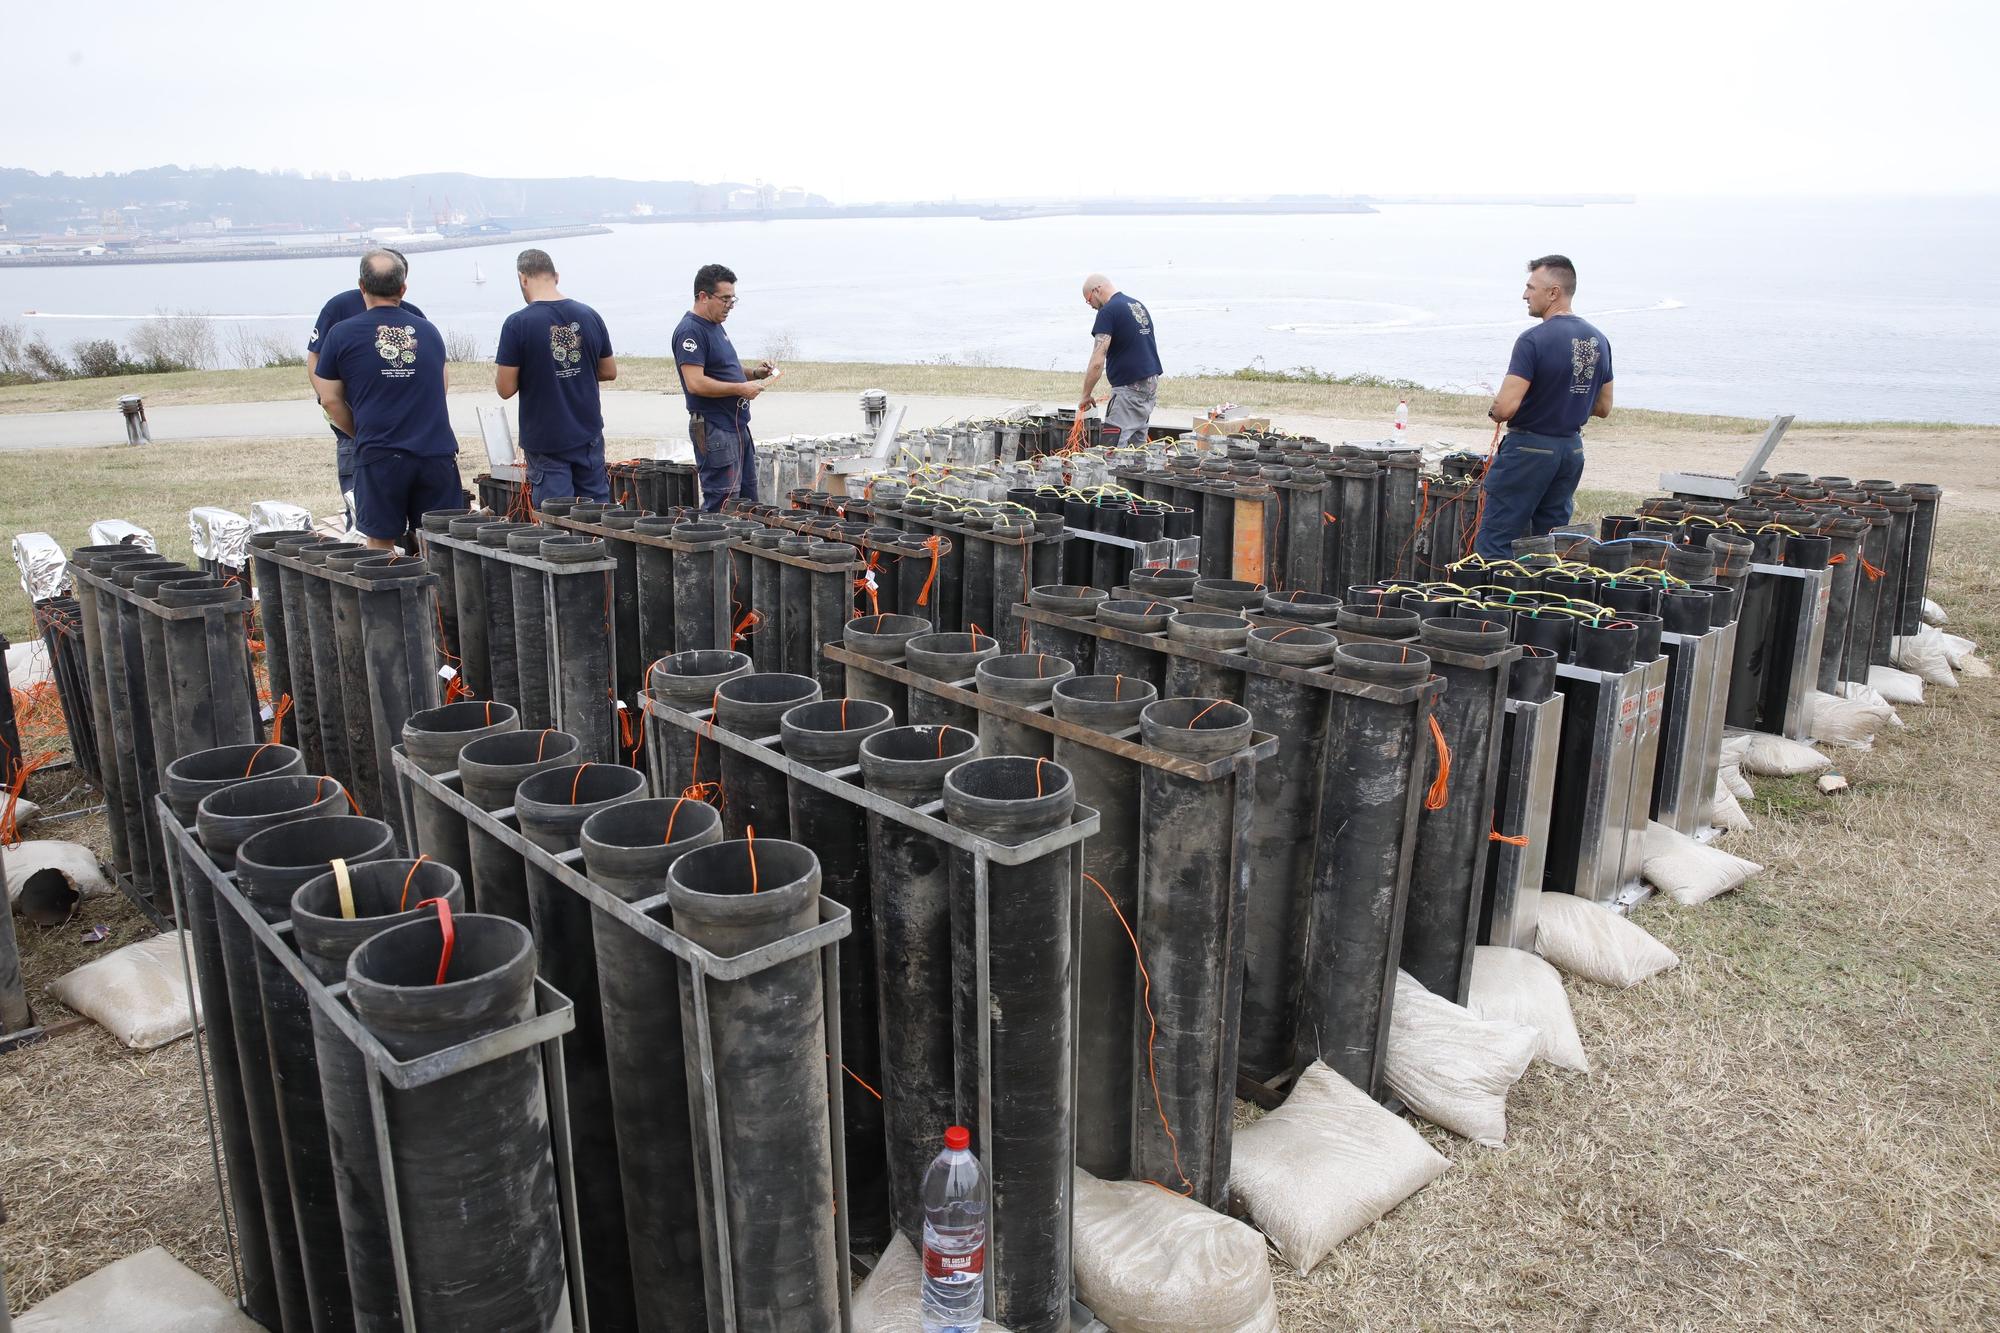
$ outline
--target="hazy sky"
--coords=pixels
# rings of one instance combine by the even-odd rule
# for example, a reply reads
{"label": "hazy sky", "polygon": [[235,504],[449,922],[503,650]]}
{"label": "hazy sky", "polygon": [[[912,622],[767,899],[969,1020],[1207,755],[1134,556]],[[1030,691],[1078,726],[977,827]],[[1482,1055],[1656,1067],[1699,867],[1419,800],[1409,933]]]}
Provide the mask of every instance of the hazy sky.
{"label": "hazy sky", "polygon": [[191,162],[391,176],[436,169],[492,175],[764,180],[804,186],[843,202],[959,196],[1277,192],[2000,193],[2000,80],[1987,68],[2000,45],[2000,4],[1679,0],[1662,3],[1129,4],[592,3],[433,2],[348,10],[329,5],[200,7],[108,0],[83,10],[48,4],[9,6],[0,81],[9,94],[0,164],[79,173]]}

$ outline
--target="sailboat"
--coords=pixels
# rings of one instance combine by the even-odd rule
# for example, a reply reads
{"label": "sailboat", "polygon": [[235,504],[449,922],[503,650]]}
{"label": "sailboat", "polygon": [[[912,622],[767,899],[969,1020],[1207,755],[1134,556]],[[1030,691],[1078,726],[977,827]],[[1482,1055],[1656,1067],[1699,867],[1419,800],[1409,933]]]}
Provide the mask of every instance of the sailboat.
{"label": "sailboat", "polygon": [[483,285],[486,281],[476,260],[474,268],[473,282],[477,285]]}

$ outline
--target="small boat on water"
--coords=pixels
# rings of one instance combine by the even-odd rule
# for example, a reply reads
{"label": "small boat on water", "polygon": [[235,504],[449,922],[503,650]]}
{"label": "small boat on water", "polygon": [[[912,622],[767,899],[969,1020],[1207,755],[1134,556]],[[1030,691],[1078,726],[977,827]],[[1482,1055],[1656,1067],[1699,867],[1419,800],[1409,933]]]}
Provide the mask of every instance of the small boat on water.
{"label": "small boat on water", "polygon": [[477,262],[475,260],[473,282],[477,285],[483,285],[486,281]]}

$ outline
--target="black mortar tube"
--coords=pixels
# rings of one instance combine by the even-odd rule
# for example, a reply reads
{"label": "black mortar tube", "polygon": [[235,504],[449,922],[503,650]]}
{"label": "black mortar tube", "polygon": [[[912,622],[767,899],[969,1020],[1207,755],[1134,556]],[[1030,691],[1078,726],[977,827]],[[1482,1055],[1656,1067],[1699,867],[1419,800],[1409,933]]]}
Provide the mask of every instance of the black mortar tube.
{"label": "black mortar tube", "polygon": [[451,520],[470,516],[470,510],[451,509],[430,511],[422,518],[419,535],[423,542],[422,554],[432,572],[438,575],[437,602],[439,647],[452,661],[457,661],[459,650],[454,551],[442,543],[429,540],[431,534],[448,534]]}
{"label": "black mortar tube", "polygon": [[[939,1126],[957,1120],[953,1028],[941,1019],[951,1006],[952,964],[949,875],[945,846],[893,819],[872,813],[866,815],[875,955],[870,962],[878,977],[879,1031],[890,1209],[895,1225],[913,1245],[921,1245],[923,1219],[922,1180],[935,1151]],[[862,780],[867,790],[912,808],[940,799],[945,773],[978,754],[973,732],[951,727],[907,726],[872,733],[858,753]]]}
{"label": "black mortar tube", "polygon": [[[931,622],[920,617],[886,613],[856,617],[846,623],[843,635],[844,647],[875,660],[890,661],[901,659],[908,642],[919,635],[932,632]],[[908,718],[908,687],[863,669],[847,668],[844,681],[846,697],[880,702],[889,708],[899,721]]]}
{"label": "black mortar tube", "polygon": [[[1075,665],[1066,659],[1040,653],[1026,652],[997,655],[978,662],[975,672],[978,694],[1026,708],[1047,702],[1056,684],[1077,674]],[[982,754],[1049,757],[1052,753],[1052,738],[1048,732],[981,710],[977,722]]]}
{"label": "black mortar tube", "polygon": [[[1159,651],[1100,637],[1093,655],[1096,674],[1142,679],[1159,691],[1165,688],[1168,657]],[[1164,631],[1170,618],[1179,609],[1174,602],[1141,598],[1107,601],[1099,606],[1095,618],[1101,624],[1138,633],[1156,634]]]}
{"label": "black mortar tube", "polygon": [[[742,837],[749,828],[759,837],[784,838],[790,837],[788,788],[782,772],[752,757],[718,746],[720,753],[721,808],[726,836]],[[780,717],[792,707],[820,699],[820,686],[809,677],[784,673],[738,675],[722,682],[715,691],[715,724],[750,740],[778,735]]]}
{"label": "black mortar tube", "polygon": [[1923,625],[1922,607],[1927,591],[1942,491],[1941,487],[1927,483],[1908,483],[1902,488],[1915,504],[1911,519],[1907,564],[1903,580],[1898,634],[1915,635]]}
{"label": "black mortar tube", "polygon": [[[223,1160],[242,1273],[244,1310],[267,1328],[280,1328],[281,1316],[271,1237],[266,1220],[250,1127],[217,919],[218,906],[209,879],[186,858],[182,859],[183,927],[189,934],[211,1077],[214,1081],[218,1147]],[[222,788],[261,777],[295,774],[303,770],[299,754],[293,747],[233,746],[180,758],[170,765],[165,776],[166,793],[177,818],[191,828],[201,799]]]}
{"label": "black mortar tube", "polygon": [[[216,932],[214,967],[228,992],[224,1006],[232,1035],[282,1327],[301,1330],[314,1327],[297,1223],[292,1206],[289,1176],[255,964],[257,946],[248,926],[230,906],[209,899]],[[254,833],[280,824],[347,811],[346,790],[332,778],[292,775],[251,780],[209,793],[197,807],[196,826],[205,851],[218,868],[234,869],[236,848]]]}
{"label": "black mortar tube", "polygon": [[[327,772],[312,641],[314,611],[306,589],[314,577],[290,564],[281,564],[278,570],[279,591],[285,603],[287,632],[285,646],[288,678],[293,699],[290,720],[308,771]],[[284,533],[272,549],[279,555],[296,559],[307,546],[320,544],[323,540],[309,533]]]}
{"label": "black mortar tube", "polygon": [[[604,1016],[606,1057],[638,1326],[642,1329],[707,1328],[709,1323],[702,1259],[702,1222],[697,1201],[687,1062],[678,993],[681,965],[671,953],[604,913],[592,913],[592,926],[598,965],[598,992]],[[579,834],[589,879],[629,903],[652,902],[644,911],[665,925],[666,907],[660,901],[669,867],[687,851],[721,841],[721,820],[715,808],[700,800],[675,797],[614,804],[589,816]]]}
{"label": "black mortar tube", "polygon": [[[1407,707],[1336,692],[1329,715],[1329,745],[1315,845],[1304,973],[1295,1061],[1300,1067],[1318,1058],[1372,1096],[1377,1094],[1402,941],[1419,784],[1414,773],[1420,736]],[[1392,644],[1355,643],[1336,649],[1335,674],[1366,684],[1408,686],[1428,679],[1431,660],[1418,649]]]}
{"label": "black mortar tube", "polygon": [[[1244,923],[1250,866],[1243,800],[1254,796],[1254,773],[1204,783],[1149,764],[1141,772],[1139,917],[1134,925],[1149,973],[1153,1025],[1133,1031],[1134,1061],[1147,1060],[1153,1077],[1138,1089],[1133,1118],[1133,1172],[1138,1178],[1158,1180],[1215,1209],[1226,1207],[1244,964]],[[1179,697],[1149,704],[1140,718],[1142,740],[1154,748],[1207,764],[1225,759],[1250,744],[1252,724],[1250,711],[1225,700]]]}
{"label": "black mortar tube", "polygon": [[[995,1321],[1019,1333],[1056,1333],[1069,1327],[1073,1270],[1071,1245],[1073,1157],[1072,870],[1069,851],[1054,852],[1020,866],[989,865],[988,920],[978,920],[973,855],[955,850],[951,858],[953,1013],[960,1123],[972,1123],[975,1149],[991,1163],[986,1271]],[[1027,757],[988,757],[960,764],[947,773],[942,787],[947,817],[956,828],[1003,845],[1016,844],[1066,826],[1074,808],[1074,782],[1059,765]],[[990,1008],[980,1008],[977,983],[983,966],[988,976]],[[982,1072],[988,1089],[989,1123],[980,1124]]]}
{"label": "black mortar tube", "polygon": [[672,563],[674,594],[674,650],[680,652],[727,647],[732,626],[716,624],[716,587],[729,579],[729,531],[719,523],[700,522],[677,525],[672,534],[675,541],[690,549],[674,551]]}
{"label": "black mortar tube", "polygon": [[[115,744],[114,716],[111,707],[109,677],[109,641],[105,631],[112,595],[101,591],[92,581],[78,577],[75,581],[91,706],[93,734],[99,739],[99,775],[102,783],[114,866],[125,873],[133,869],[122,792],[120,751],[126,748]],[[135,547],[97,545],[74,548],[69,561],[100,575],[121,560],[144,558],[146,553]]]}
{"label": "black mortar tube", "polygon": [[[675,618],[673,552],[665,547],[642,542],[637,549],[638,575],[640,594],[638,610],[639,654],[642,663],[652,664],[674,652]],[[634,533],[643,538],[665,538],[671,536],[676,521],[666,517],[642,517],[634,523]]]}
{"label": "black mortar tube", "polygon": [[[357,588],[328,579],[341,685],[348,771],[332,773],[343,779],[366,811],[380,813],[389,807],[393,779],[380,768],[375,746],[374,702],[367,670],[366,630],[361,620]],[[354,545],[337,549],[326,548],[325,570],[350,575],[361,561],[379,554],[366,546]]]}
{"label": "black mortar tube", "polygon": [[[881,1070],[871,867],[863,806],[796,781],[788,789],[790,838],[815,849],[820,863],[822,895],[849,907],[852,932],[841,941],[840,1002],[843,1061],[849,1075],[842,1080],[850,1243],[865,1250],[879,1250],[890,1238],[883,1109],[880,1097]],[[894,726],[889,706],[872,701],[841,698],[798,704],[780,717],[783,754],[815,769],[828,772],[854,765],[865,738]]]}
{"label": "black mortar tube", "polygon": [[393,755],[408,717],[436,706],[439,701],[434,585],[425,562],[398,552],[357,561],[351,572],[369,582],[355,591],[363,633],[370,735],[374,763],[382,788],[381,812],[397,830],[399,848],[412,849],[414,833],[408,826],[403,795],[395,774]]}
{"label": "black mortar tube", "polygon": [[[1071,773],[1078,802],[1099,811],[1100,830],[1085,843],[1085,883],[1077,948],[1079,969],[1078,1075],[1075,1152],[1078,1166],[1102,1179],[1125,1179],[1131,1175],[1135,1056],[1133,1037],[1139,983],[1128,925],[1138,919],[1140,858],[1140,764],[1060,734],[1054,739],[1054,761]],[[1140,678],[1096,675],[1059,680],[1050,700],[1054,717],[1110,736],[1136,729],[1141,711],[1158,697],[1153,685]]]}
{"label": "black mortar tube", "polygon": [[[312,1007],[304,990],[269,951],[253,944],[249,956],[224,959],[232,974],[239,962],[250,967],[252,988],[260,1001],[290,1197],[315,1333],[340,1333],[354,1326],[354,1312],[313,1029]],[[354,866],[394,855],[394,830],[382,820],[335,815],[266,828],[244,840],[237,853],[237,886],[268,924],[289,920],[291,899],[299,886],[322,873],[335,858]]]}
{"label": "black mortar tube", "polygon": [[[575,1027],[564,1039],[565,1070],[586,1293],[593,1326],[605,1330],[638,1330],[607,1058],[605,1025],[591,907],[579,896],[531,863],[526,870],[526,884],[541,976],[574,1001]],[[540,772],[521,781],[513,802],[523,837],[554,854],[578,849],[582,824],[599,810],[645,798],[645,776],[636,770],[615,764],[589,762]]]}
{"label": "black mortar tube", "polygon": [[[489,689],[481,696],[520,705],[519,645],[514,628],[517,613],[513,566],[485,552],[510,550],[510,534],[536,525],[515,521],[484,523],[474,535],[481,550],[479,562],[484,583]],[[532,616],[542,614],[540,598],[519,608],[519,614]]]}
{"label": "black mortar tube", "polygon": [[[742,653],[711,649],[672,654],[654,663],[649,671],[649,689],[654,700],[684,713],[698,712],[714,707],[716,691],[724,681],[752,673],[752,658]],[[653,789],[665,795],[702,795],[721,780],[721,747],[670,723],[660,722],[648,727],[649,760]]]}
{"label": "black mortar tube", "polygon": [[[545,607],[545,573],[531,566],[504,565],[511,588],[514,673],[516,677],[516,704],[523,727],[536,728],[554,725],[548,617]],[[506,533],[506,549],[515,554],[538,556],[542,539],[561,533],[560,529],[537,524],[514,528]]]}
{"label": "black mortar tube", "polygon": [[331,552],[360,548],[353,544],[324,542],[302,546],[298,553],[300,561],[313,568],[301,576],[301,594],[307,608],[309,640],[303,669],[295,662],[294,679],[309,673],[314,683],[315,720],[323,767],[314,766],[311,746],[305,747],[308,767],[337,777],[353,773],[348,746],[344,686],[331,583],[317,574]]}
{"label": "black mortar tube", "polygon": [[[957,683],[973,678],[980,662],[998,655],[998,641],[984,634],[942,632],[915,636],[904,645],[904,666],[913,673],[948,683]],[[910,691],[907,719],[911,725],[951,726],[976,732],[981,716],[975,708],[948,701],[914,686]]]}
{"label": "black mortar tube", "polygon": [[1434,713],[1451,756],[1448,788],[1442,809],[1425,809],[1419,829],[1402,944],[1402,967],[1434,993],[1463,1006],[1468,998],[1483,897],[1497,757],[1496,738],[1504,719],[1507,677],[1517,652],[1508,650],[1506,628],[1494,622],[1455,619],[1425,621],[1421,634],[1434,671],[1447,685]]}
{"label": "black mortar tube", "polygon": [[[1062,658],[1071,661],[1079,674],[1091,674],[1093,667],[1095,646],[1098,641],[1095,635],[1035,621],[1029,623],[1026,651]],[[1104,590],[1083,585],[1059,585],[1036,586],[1029,591],[1028,603],[1031,607],[1085,620],[1093,619],[1099,606],[1108,599]]]}
{"label": "black mortar tube", "polygon": [[[688,970],[682,973],[682,1011],[690,1087],[700,1086],[698,1025],[692,986],[705,983],[721,1161],[698,1154],[696,1169],[710,1310],[721,1310],[718,1239],[708,1221],[719,1188],[727,1215],[737,1327],[781,1333],[824,1333],[840,1323],[839,1267],[832,1168],[833,1143],[825,1067],[827,1049],[824,989],[819,956],[807,953],[738,979],[698,982]],[[795,842],[760,837],[752,841],[725,841],[693,850],[675,862],[666,876],[674,929],[713,953],[727,958],[793,936],[819,923],[818,864],[812,852]],[[690,1109],[697,1144],[705,1143],[710,1128],[702,1098],[692,1097]]]}
{"label": "black mortar tube", "polygon": [[[1175,655],[1166,662],[1164,697],[1197,697],[1236,700],[1242,695],[1243,672]],[[1202,611],[1179,611],[1168,618],[1167,640],[1224,652],[1243,648],[1251,626],[1242,617],[1226,613]]]}
{"label": "black mortar tube", "polygon": [[[1244,675],[1244,704],[1261,729],[1278,736],[1278,754],[1257,766],[1249,836],[1249,881],[1243,937],[1244,973],[1238,1057],[1239,1066],[1254,1079],[1266,1082],[1291,1069],[1303,965],[1315,822],[1320,804],[1320,777],[1327,759],[1328,692],[1312,685],[1254,672]],[[1251,657],[1310,670],[1332,662],[1336,643],[1332,633],[1307,627],[1262,627],[1251,631],[1248,643]]]}
{"label": "black mortar tube", "polygon": [[[486,1333],[553,1328],[565,1293],[563,1244],[539,1047],[522,1050],[418,1088],[384,1090],[416,1327],[427,1333]],[[519,1025],[534,1015],[535,947],[527,929],[514,921],[473,913],[453,917],[455,941],[443,984],[437,984],[443,938],[435,916],[386,928],[354,949],[346,965],[349,996],[357,1018],[395,1057],[408,1060]]]}
{"label": "black mortar tube", "polygon": [[[485,566],[488,562],[477,553],[462,550],[453,552],[452,572],[457,619],[459,669],[466,687],[477,698],[494,698],[488,643],[488,617]],[[478,530],[495,520],[491,513],[472,513],[448,521],[448,535],[465,542],[476,542]]]}
{"label": "black mortar tube", "polygon": [[[355,1333],[403,1333],[379,1159],[374,1148],[374,1120],[367,1095],[366,1066],[358,1051],[324,1014],[311,1012],[310,1032],[318,1070],[318,1090],[330,1153],[340,1232],[344,1245]],[[306,881],[293,894],[289,912],[300,957],[317,980],[328,986],[345,983],[347,960],[355,948],[384,929],[434,915],[434,909],[417,904],[444,897],[455,914],[467,910],[457,874],[438,861],[378,860],[348,868],[355,917],[342,917],[336,877],[329,871]]]}
{"label": "black mortar tube", "polygon": [[540,556],[563,571],[550,573],[552,660],[560,667],[551,687],[557,723],[578,739],[581,759],[599,764],[620,760],[614,689],[615,631],[604,611],[611,595],[610,572],[566,571],[564,567],[602,561],[607,555],[605,542],[592,538],[564,536],[543,539]]}
{"label": "black mortar tube", "polygon": [[[562,732],[546,729],[529,732],[508,732],[468,742],[460,751],[458,763],[464,796],[483,811],[496,812],[512,808],[519,783],[537,773],[576,762],[578,746],[575,738]],[[522,857],[491,836],[468,823],[471,897],[475,906],[486,914],[501,915],[533,928]]]}
{"label": "black mortar tube", "polygon": [[[467,700],[414,712],[402,724],[401,739],[405,755],[422,771],[433,776],[458,769],[460,751],[474,740],[517,730],[517,711],[505,703]],[[467,885],[471,883],[470,831],[467,821],[425,791],[412,785],[408,793],[413,826],[403,846],[413,852],[420,852],[452,868]]]}
{"label": "black mortar tube", "polygon": [[[281,567],[275,558],[277,541],[286,534],[278,531],[250,534],[248,546],[257,598],[257,617],[271,699],[274,709],[281,700],[292,693],[288,644],[289,632]],[[278,742],[291,742],[297,738],[297,725],[288,708],[284,717],[275,721],[272,735]]]}

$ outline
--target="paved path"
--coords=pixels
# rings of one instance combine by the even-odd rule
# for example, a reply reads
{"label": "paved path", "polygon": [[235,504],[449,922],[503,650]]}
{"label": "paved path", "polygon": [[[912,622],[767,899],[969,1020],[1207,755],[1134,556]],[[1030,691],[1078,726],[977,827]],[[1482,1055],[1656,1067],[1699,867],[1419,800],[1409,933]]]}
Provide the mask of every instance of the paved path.
{"label": "paved path", "polygon": [[[317,405],[303,398],[287,401],[157,406],[147,410],[151,438],[158,443],[215,438],[312,438],[329,433]],[[125,444],[123,417],[113,409],[48,413],[0,414],[0,450],[91,447]],[[859,429],[862,423],[857,394],[772,390],[754,403],[755,433],[765,438],[804,433],[824,434]],[[612,390],[603,395],[607,436],[621,440],[659,439],[686,445],[686,413],[679,395],[653,391]],[[1022,406],[1018,399],[927,397],[901,397],[894,401],[906,407],[905,428],[930,426],[969,416],[989,416]],[[477,408],[501,403],[490,391],[452,394],[449,403],[453,427],[463,436],[477,436]],[[517,400],[505,405],[511,422],[518,429]]]}

